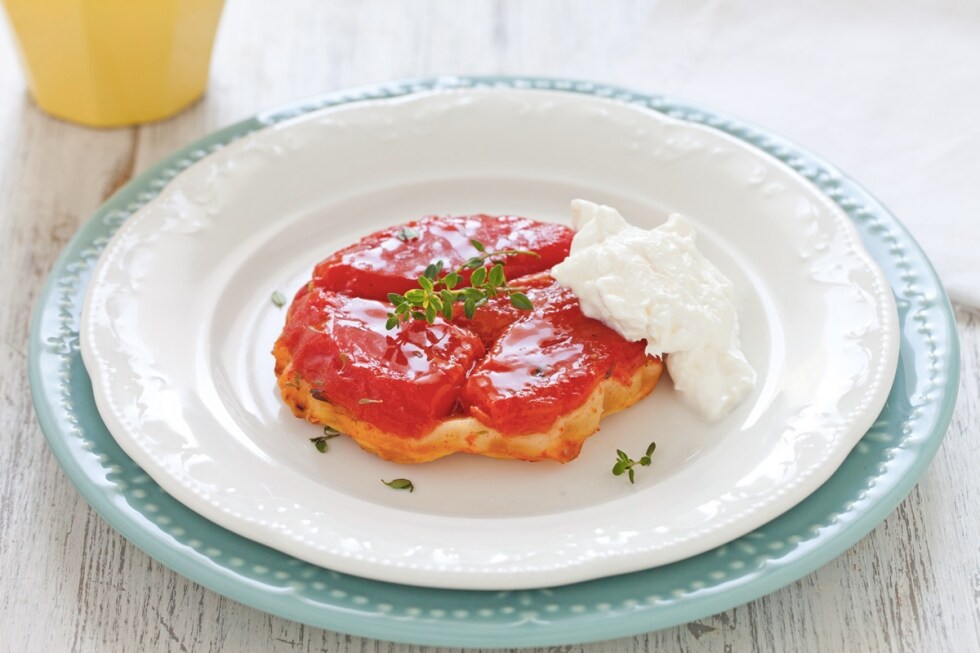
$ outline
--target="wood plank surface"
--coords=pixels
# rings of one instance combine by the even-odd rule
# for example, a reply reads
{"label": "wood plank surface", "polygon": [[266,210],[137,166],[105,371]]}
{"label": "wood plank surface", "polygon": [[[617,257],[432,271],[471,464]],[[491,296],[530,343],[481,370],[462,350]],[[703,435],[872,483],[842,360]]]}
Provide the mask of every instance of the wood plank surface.
{"label": "wood plank surface", "polygon": [[[621,0],[606,3],[550,0],[393,1],[229,0],[216,46],[207,98],[172,120],[136,128],[91,131],[43,115],[27,97],[8,27],[0,25],[0,439],[0,651],[214,651],[431,653],[457,650],[393,644],[311,628],[240,605],[179,576],[126,542],[84,503],[50,454],[33,414],[26,378],[28,330],[32,307],[47,274],[68,239],[102,201],[126,181],[178,147],[213,130],[277,104],[337,88],[417,75],[516,72],[601,80],[647,89],[678,90],[686,70],[684,60],[650,61],[634,55],[656,17],[657,3]],[[963,379],[953,424],[933,464],[905,502],[863,541],[820,570],[767,597],[710,618],[655,633],[594,644],[531,649],[543,653],[635,653],[641,651],[980,651],[980,387],[980,316],[960,309],[957,318],[962,340]]]}

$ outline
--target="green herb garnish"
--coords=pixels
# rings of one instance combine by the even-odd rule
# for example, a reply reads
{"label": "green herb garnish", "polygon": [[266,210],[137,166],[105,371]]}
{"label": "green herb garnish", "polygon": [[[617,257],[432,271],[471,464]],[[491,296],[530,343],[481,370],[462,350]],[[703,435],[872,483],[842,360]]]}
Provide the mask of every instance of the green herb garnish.
{"label": "green herb garnish", "polygon": [[417,239],[421,236],[418,231],[410,227],[403,227],[395,233],[395,237],[402,242],[406,242]]}
{"label": "green herb garnish", "polygon": [[404,490],[406,489],[410,492],[414,492],[414,485],[409,479],[399,478],[388,482],[381,479],[382,483],[396,490]]}
{"label": "green herb garnish", "polygon": [[[504,269],[504,259],[511,256],[522,255],[540,256],[534,251],[512,249],[488,252],[484,244],[476,240],[470,240],[471,245],[481,254],[469,259],[457,269],[444,274],[444,263],[440,260],[428,265],[418,280],[419,287],[411,289],[404,294],[389,293],[388,298],[394,306],[394,311],[387,314],[386,329],[393,329],[400,323],[416,319],[434,323],[437,316],[442,315],[447,321],[453,318],[453,303],[462,302],[466,318],[472,318],[477,307],[485,303],[488,299],[501,295],[509,297],[511,304],[521,310],[530,310],[534,307],[528,297],[521,291],[508,285]],[[457,287],[463,280],[462,274],[467,270],[473,270],[468,286]],[[483,266],[488,262],[494,263],[489,269]]]}
{"label": "green herb garnish", "polygon": [[637,461],[630,458],[626,453],[621,450],[617,450],[617,461],[612,469],[612,473],[617,476],[627,473],[630,483],[634,484],[634,465],[647,466],[651,465],[651,457],[655,450],[656,446],[656,442],[651,442],[644,455]]}
{"label": "green herb garnish", "polygon": [[271,301],[276,307],[281,308],[286,304],[286,297],[282,293],[278,291],[274,291],[271,296]]}
{"label": "green herb garnish", "polygon": [[329,426],[324,426],[324,435],[316,438],[310,438],[311,441],[320,453],[326,453],[328,449],[327,440],[340,436],[341,433]]}

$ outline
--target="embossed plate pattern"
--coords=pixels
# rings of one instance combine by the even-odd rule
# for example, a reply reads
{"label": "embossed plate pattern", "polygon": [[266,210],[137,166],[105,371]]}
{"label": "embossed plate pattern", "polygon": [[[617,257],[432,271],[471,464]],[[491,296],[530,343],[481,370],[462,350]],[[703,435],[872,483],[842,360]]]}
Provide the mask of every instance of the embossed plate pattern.
{"label": "embossed plate pattern", "polygon": [[[957,342],[945,296],[927,261],[898,223],[870,196],[826,164],[774,136],[673,100],[583,83],[549,80],[455,78],[404,83],[339,93],[246,122],[217,133],[160,164],[109,201],[72,241],[51,277],[39,306],[32,334],[31,379],[39,417],[53,450],[83,494],[113,525],[154,556],[193,579],[239,600],[301,621],[349,632],[404,641],[462,645],[521,645],[592,640],[650,630],[710,614],[770,591],[812,570],[846,548],[884,517],[910,489],[940,442],[952,410],[958,372]],[[897,296],[902,329],[900,368],[883,414],[829,482],[793,510],[741,539],[696,557],[656,569],[547,590],[511,592],[467,592],[423,589],[370,581],[320,569],[230,534],[191,512],[166,495],[114,445],[93,406],[88,379],[77,354],[79,304],[94,261],[107,238],[127,216],[151,198],[174,174],[210,149],[250,131],[320,106],[461,85],[494,85],[538,88],[610,96],[714,127],[766,150],[807,177],[852,217],[869,250],[883,267]]]}

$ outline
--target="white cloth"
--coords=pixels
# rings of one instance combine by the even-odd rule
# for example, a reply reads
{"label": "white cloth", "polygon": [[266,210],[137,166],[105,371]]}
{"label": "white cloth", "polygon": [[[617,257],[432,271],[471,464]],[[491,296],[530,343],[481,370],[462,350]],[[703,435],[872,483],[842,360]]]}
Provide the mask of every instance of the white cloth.
{"label": "white cloth", "polygon": [[707,1],[663,0],[644,16],[646,41],[625,48],[625,71],[641,71],[664,92],[697,101],[775,130],[831,161],[873,193],[907,226],[932,260],[954,301],[980,308],[980,92],[980,1],[878,2],[863,0],[807,0],[799,3],[776,0]]}

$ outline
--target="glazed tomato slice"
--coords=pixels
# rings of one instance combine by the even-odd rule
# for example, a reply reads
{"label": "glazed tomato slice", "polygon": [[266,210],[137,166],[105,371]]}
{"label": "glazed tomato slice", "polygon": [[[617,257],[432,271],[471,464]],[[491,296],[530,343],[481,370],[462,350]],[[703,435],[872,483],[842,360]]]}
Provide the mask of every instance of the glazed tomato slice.
{"label": "glazed tomato slice", "polygon": [[411,437],[425,434],[456,408],[459,392],[473,363],[485,353],[477,335],[441,320],[431,324],[415,320],[388,331],[385,324],[390,305],[369,299],[355,298],[319,289],[301,295],[293,304],[279,342],[292,352],[294,370],[313,387],[313,396],[343,407],[353,415],[389,432]]}
{"label": "glazed tomato slice", "polygon": [[[574,232],[566,226],[540,222],[517,216],[468,215],[446,217],[432,216],[376,232],[320,262],[314,270],[312,285],[354,296],[385,301],[388,293],[403,293],[414,287],[428,265],[441,260],[447,271],[458,267],[479,253],[470,240],[478,240],[490,251],[518,249],[536,252],[539,256],[517,255],[506,258],[506,271],[509,279],[549,269],[567,257]],[[467,281],[472,270],[465,270],[463,276]]]}
{"label": "glazed tomato slice", "polygon": [[[472,318],[467,318],[461,304],[454,305],[453,322],[477,334],[486,348],[490,349],[508,326],[525,315],[527,311],[515,308],[507,296],[498,296],[479,306]],[[531,301],[534,306],[539,308],[552,302],[551,296],[558,287],[550,274],[543,272],[509,280],[508,285],[523,292]]]}
{"label": "glazed tomato slice", "polygon": [[471,415],[505,434],[520,434],[547,431],[558,417],[581,404],[603,378],[601,367],[587,343],[575,340],[563,326],[537,315],[519,320],[509,326],[486,357],[472,372],[463,390],[463,401]]}
{"label": "glazed tomato slice", "polygon": [[[469,413],[505,434],[515,435],[547,431],[558,418],[580,406],[601,381],[613,375],[628,383],[633,373],[646,361],[644,342],[630,343],[601,323],[582,314],[578,301],[570,291],[554,283],[548,286],[530,289],[528,294],[534,304],[534,310],[529,313],[517,311],[517,319],[504,328],[492,347],[470,374],[462,393],[463,402]],[[491,315],[502,308],[489,306]]]}

